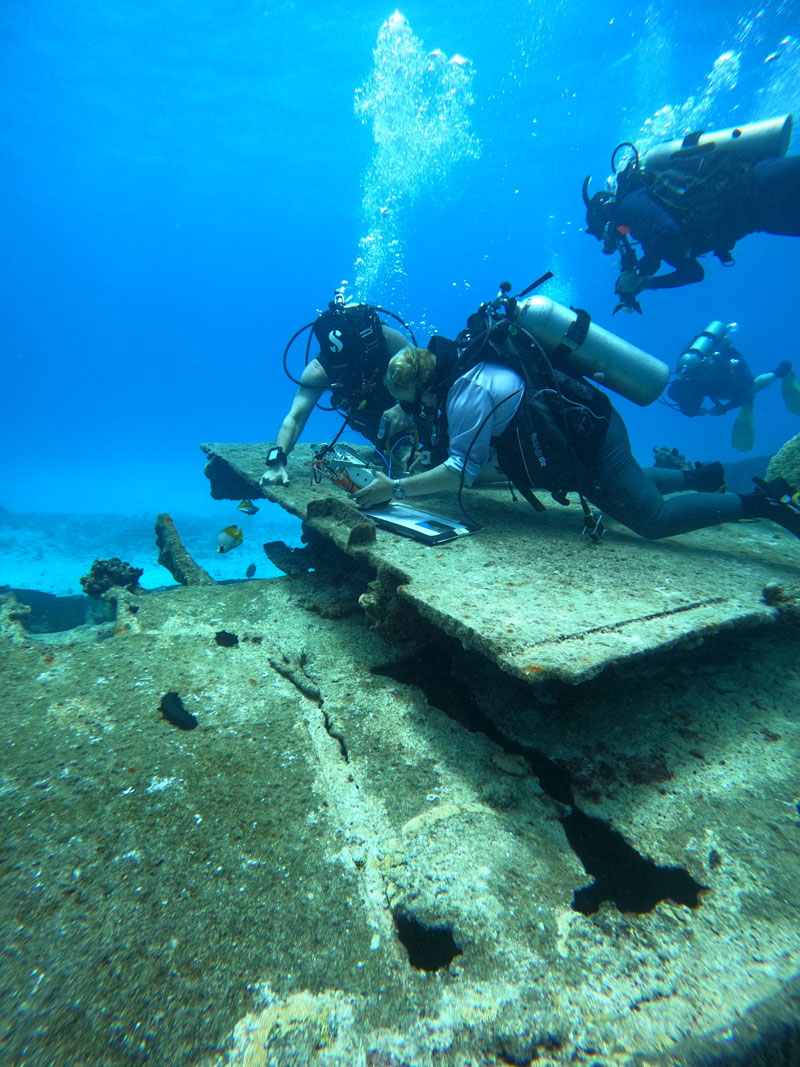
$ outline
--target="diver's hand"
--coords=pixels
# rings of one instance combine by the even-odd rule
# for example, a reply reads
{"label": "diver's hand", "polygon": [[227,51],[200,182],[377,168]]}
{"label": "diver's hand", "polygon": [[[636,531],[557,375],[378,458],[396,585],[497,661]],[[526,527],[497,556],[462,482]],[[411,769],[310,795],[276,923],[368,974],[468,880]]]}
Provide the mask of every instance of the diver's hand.
{"label": "diver's hand", "polygon": [[383,412],[379,427],[379,440],[387,441],[410,430],[412,426],[412,422],[410,418],[400,405],[397,404]]}
{"label": "diver's hand", "polygon": [[642,315],[642,307],[636,298],[638,293],[649,286],[646,279],[631,270],[620,274],[615,285],[615,292],[621,299],[614,309],[612,315],[621,310],[625,312],[636,312]]}
{"label": "diver's hand", "polygon": [[286,485],[290,482],[285,463],[277,462],[270,465],[264,472],[259,480],[259,484],[261,487]]}
{"label": "diver's hand", "polygon": [[634,271],[624,271],[618,278],[615,287],[615,293],[624,299],[635,297],[645,286],[641,277]]}
{"label": "diver's hand", "polygon": [[394,490],[394,481],[382,473],[377,472],[372,482],[352,495],[352,497],[359,507],[374,507],[387,502],[392,499]]}
{"label": "diver's hand", "polygon": [[408,475],[420,473],[429,468],[431,463],[431,455],[429,450],[422,449],[416,453],[408,469]]}

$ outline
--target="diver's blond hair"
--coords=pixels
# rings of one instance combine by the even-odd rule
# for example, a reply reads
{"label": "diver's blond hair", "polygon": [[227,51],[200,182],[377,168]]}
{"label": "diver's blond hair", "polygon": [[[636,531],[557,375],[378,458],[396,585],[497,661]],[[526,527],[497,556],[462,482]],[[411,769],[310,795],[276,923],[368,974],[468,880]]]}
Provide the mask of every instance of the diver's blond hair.
{"label": "diver's blond hair", "polygon": [[423,348],[407,347],[396,354],[389,362],[386,375],[386,384],[391,392],[394,387],[405,388],[410,386],[423,387],[430,381],[433,375],[436,361],[434,355],[428,350]]}

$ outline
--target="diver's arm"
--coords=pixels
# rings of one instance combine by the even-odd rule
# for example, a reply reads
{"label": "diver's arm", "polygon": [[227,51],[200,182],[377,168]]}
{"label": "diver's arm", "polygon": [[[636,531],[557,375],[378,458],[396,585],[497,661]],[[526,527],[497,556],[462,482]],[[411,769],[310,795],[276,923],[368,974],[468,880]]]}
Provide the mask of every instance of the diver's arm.
{"label": "diver's arm", "polygon": [[642,291],[664,289],[678,287],[702,281],[704,276],[704,270],[697,260],[693,259],[672,272],[662,275],[642,273],[640,269],[624,271],[620,274],[615,285],[615,293],[622,299],[617,308],[624,307],[633,308],[641,313],[641,308],[636,298]]}
{"label": "diver's arm", "polygon": [[327,373],[315,358],[305,369],[300,379],[300,384],[289,411],[282,422],[275,440],[276,447],[283,453],[284,458],[279,458],[268,464],[259,482],[268,485],[288,484],[289,479],[286,470],[286,458],[294,447],[309,417],[321,395],[330,384]]}
{"label": "diver's arm", "polygon": [[[648,189],[640,189],[624,198],[618,214],[618,222],[629,230],[632,239],[640,244],[641,251],[635,272],[628,266],[620,276],[626,281],[616,283],[619,295],[635,295],[645,289],[673,288],[702,281],[704,276],[703,268],[693,253],[692,247],[678,222]],[[657,274],[663,261],[675,269],[662,275]]]}
{"label": "diver's arm", "polygon": [[[447,492],[458,487],[461,480],[461,472],[443,464],[416,475],[412,475],[400,480],[405,498]],[[355,500],[361,507],[373,507],[391,500],[394,492],[394,480],[381,473],[377,473],[373,481],[353,495]]]}
{"label": "diver's arm", "polygon": [[294,447],[309,417],[321,395],[330,385],[327,373],[315,358],[305,369],[300,379],[300,386],[295,396],[290,409],[285,417],[276,437],[276,444],[288,455]]}
{"label": "diver's arm", "polygon": [[[276,437],[276,444],[288,455],[294,447],[322,393],[331,386],[329,376],[318,359],[314,359],[304,370],[300,380],[300,387]],[[408,345],[407,339],[398,331],[384,325],[382,330],[390,357]]]}
{"label": "diver's arm", "polygon": [[704,269],[697,258],[692,257],[685,260],[673,271],[662,275],[646,275],[641,278],[639,291],[647,289],[655,290],[679,287],[700,282],[704,279]]}

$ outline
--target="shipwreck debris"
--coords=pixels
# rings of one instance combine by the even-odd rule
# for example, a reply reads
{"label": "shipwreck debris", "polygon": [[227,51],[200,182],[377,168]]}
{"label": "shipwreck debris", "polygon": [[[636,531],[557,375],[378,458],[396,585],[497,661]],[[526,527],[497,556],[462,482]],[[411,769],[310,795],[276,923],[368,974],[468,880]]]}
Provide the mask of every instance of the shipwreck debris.
{"label": "shipwreck debris", "polygon": [[172,519],[167,513],[161,513],[157,518],[155,526],[156,542],[159,548],[158,562],[172,574],[176,581],[183,585],[197,585],[216,584],[214,579],[201,567],[196,563],[183,544]]}

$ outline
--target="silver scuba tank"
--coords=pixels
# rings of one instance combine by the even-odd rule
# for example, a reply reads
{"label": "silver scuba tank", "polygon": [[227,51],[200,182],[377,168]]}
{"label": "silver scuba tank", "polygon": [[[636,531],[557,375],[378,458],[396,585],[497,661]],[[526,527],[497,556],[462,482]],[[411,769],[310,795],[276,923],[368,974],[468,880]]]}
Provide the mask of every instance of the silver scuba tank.
{"label": "silver scuba tank", "polygon": [[687,134],[683,139],[677,139],[656,144],[645,153],[642,163],[649,171],[659,171],[675,167],[679,169],[682,161],[695,161],[713,152],[734,153],[742,162],[755,163],[771,157],[785,156],[792,134],[793,118],[792,113],[772,119],[711,132],[698,131]]}
{"label": "silver scuba tank", "polygon": [[737,323],[726,324],[718,320],[714,320],[705,327],[682,352],[680,356],[694,354],[702,358],[709,356],[716,350],[726,347],[725,342],[731,344],[728,335],[737,329]]}
{"label": "silver scuba tank", "polygon": [[573,329],[578,322],[578,314],[545,296],[537,295],[519,304],[513,318],[537,339],[549,356],[556,354],[555,365],[569,373],[585,376],[644,407],[655,401],[664,389],[670,376],[670,368],[662,361],[593,323],[589,325],[585,337],[581,338],[582,331]]}

